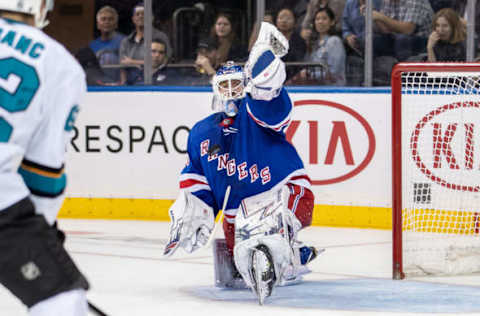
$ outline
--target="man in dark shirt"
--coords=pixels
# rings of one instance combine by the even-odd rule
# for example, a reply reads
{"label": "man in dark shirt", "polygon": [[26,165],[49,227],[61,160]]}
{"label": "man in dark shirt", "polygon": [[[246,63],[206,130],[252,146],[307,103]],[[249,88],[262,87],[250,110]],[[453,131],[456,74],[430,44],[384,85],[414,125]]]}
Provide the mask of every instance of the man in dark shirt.
{"label": "man in dark shirt", "polygon": [[[168,67],[168,58],[166,55],[166,44],[163,40],[155,38],[153,39],[151,44],[152,66],[152,85],[180,85],[183,81],[178,72],[175,68]],[[140,85],[144,84],[144,72],[143,68],[135,68],[135,71],[131,71],[131,75],[128,79],[128,83],[135,85]]]}

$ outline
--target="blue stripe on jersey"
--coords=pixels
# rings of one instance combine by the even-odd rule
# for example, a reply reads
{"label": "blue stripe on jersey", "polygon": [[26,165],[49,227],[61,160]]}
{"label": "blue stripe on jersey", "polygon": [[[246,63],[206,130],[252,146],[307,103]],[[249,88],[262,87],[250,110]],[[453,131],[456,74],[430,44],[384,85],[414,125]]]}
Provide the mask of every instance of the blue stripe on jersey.
{"label": "blue stripe on jersey", "polygon": [[270,50],[263,52],[260,56],[254,66],[252,70],[252,76],[253,78],[257,77],[260,73],[272,63],[275,58],[273,54]]}
{"label": "blue stripe on jersey", "polygon": [[31,192],[32,194],[45,197],[54,197],[58,196],[62,194],[66,186],[66,176],[67,175],[63,174],[59,177],[54,178],[43,175],[38,174],[20,167],[18,170],[19,174],[22,176],[25,183]]}

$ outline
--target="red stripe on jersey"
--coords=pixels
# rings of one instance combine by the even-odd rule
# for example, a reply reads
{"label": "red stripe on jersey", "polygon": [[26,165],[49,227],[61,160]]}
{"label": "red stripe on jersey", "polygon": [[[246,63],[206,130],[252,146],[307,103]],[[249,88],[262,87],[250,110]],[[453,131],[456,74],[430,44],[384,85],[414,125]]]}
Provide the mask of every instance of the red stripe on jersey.
{"label": "red stripe on jersey", "polygon": [[267,124],[267,123],[260,120],[255,117],[252,113],[248,112],[249,116],[259,125],[263,127],[268,127],[278,132],[282,130],[285,126],[289,125],[290,121],[290,119],[288,120],[284,123],[278,127],[274,127],[271,125]]}
{"label": "red stripe on jersey", "polygon": [[191,186],[199,184],[204,185],[208,185],[207,183],[197,180],[192,179],[188,179],[186,180],[180,181],[180,187],[181,189],[191,187]]}
{"label": "red stripe on jersey", "polygon": [[275,127],[275,131],[279,131],[283,129],[289,125],[290,123],[290,119],[288,120],[280,126],[276,128]]}

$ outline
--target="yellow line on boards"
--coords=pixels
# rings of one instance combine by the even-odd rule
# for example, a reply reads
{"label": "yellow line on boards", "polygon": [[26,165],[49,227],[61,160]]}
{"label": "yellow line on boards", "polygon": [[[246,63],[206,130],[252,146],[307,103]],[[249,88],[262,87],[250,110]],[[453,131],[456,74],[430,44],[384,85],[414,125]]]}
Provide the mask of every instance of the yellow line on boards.
{"label": "yellow line on boards", "polygon": [[[60,218],[93,219],[132,220],[148,220],[169,221],[168,210],[174,200],[150,199],[133,199],[111,198],[66,198],[59,215]],[[312,221],[312,225],[317,226],[351,227],[364,228],[391,229],[392,222],[391,209],[383,207],[349,206],[327,205],[315,205]]]}
{"label": "yellow line on boards", "polygon": [[168,209],[172,204],[174,200],[148,199],[134,199],[112,198],[66,198],[59,214],[59,218],[105,219],[145,220],[160,220],[169,221]]}

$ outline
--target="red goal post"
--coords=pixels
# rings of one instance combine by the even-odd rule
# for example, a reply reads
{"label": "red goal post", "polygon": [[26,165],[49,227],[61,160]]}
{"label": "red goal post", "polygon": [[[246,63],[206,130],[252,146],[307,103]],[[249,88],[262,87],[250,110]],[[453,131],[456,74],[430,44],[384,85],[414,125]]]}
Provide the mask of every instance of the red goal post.
{"label": "red goal post", "polygon": [[480,202],[480,64],[472,63],[400,63],[395,66],[392,72],[392,193],[393,279],[402,279],[411,275],[445,275],[462,274],[480,271],[480,226],[479,222]]}

